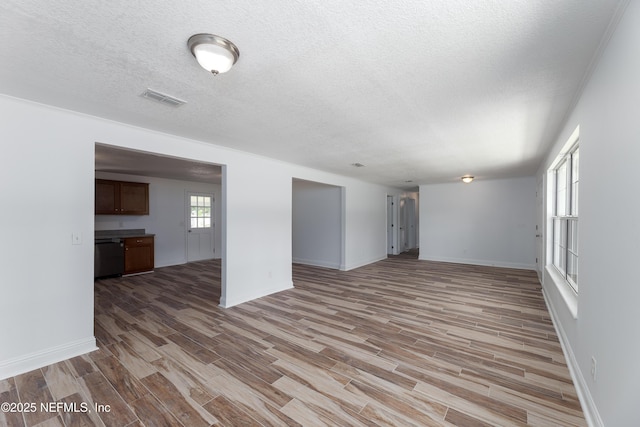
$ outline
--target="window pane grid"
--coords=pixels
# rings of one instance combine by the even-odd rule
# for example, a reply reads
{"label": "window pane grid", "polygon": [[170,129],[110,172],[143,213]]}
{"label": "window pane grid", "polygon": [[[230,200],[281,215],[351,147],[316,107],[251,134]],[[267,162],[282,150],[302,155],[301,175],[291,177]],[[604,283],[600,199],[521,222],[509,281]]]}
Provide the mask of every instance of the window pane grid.
{"label": "window pane grid", "polygon": [[211,208],[212,198],[209,196],[190,196],[190,226],[192,229],[203,228],[211,228],[212,224],[211,217]]}
{"label": "window pane grid", "polygon": [[563,216],[567,214],[567,162],[568,161],[564,160],[556,172],[556,216]]}
{"label": "window pane grid", "polygon": [[569,281],[577,291],[578,275],[578,220],[573,218],[571,219],[567,219],[567,257],[566,276]]}
{"label": "window pane grid", "polygon": [[578,292],[578,205],[579,183],[579,150],[576,146],[560,163],[554,171],[555,185],[555,202],[552,229],[553,234],[552,257],[553,264],[574,290]]}
{"label": "window pane grid", "polygon": [[578,197],[579,175],[579,149],[576,149],[571,156],[571,162],[572,166],[571,173],[571,205],[571,214],[577,217],[578,213]]}

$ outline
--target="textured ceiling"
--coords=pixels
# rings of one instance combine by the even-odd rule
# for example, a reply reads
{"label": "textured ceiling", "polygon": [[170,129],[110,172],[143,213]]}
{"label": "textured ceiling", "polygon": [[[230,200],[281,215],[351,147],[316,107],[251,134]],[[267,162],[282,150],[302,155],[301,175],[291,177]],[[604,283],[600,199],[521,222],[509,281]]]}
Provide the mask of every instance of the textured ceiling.
{"label": "textured ceiling", "polygon": [[222,168],[216,165],[157,155],[131,150],[123,149],[107,145],[95,144],[95,171],[156,177],[196,182],[220,184],[222,180]]}
{"label": "textured ceiling", "polygon": [[[302,1],[279,0],[222,2],[209,0],[177,1],[4,0],[0,5],[0,93],[233,148],[405,189],[418,184],[451,181],[467,173],[483,179],[533,175],[580,89],[583,78],[619,3],[613,0],[534,0],[472,1],[374,0],[346,3],[342,0]],[[186,47],[187,38],[203,31],[230,38],[240,48],[240,60],[229,73],[214,77],[200,68]],[[186,100],[187,104],[175,109],[139,96],[147,87]],[[356,161],[366,167],[353,168]]]}

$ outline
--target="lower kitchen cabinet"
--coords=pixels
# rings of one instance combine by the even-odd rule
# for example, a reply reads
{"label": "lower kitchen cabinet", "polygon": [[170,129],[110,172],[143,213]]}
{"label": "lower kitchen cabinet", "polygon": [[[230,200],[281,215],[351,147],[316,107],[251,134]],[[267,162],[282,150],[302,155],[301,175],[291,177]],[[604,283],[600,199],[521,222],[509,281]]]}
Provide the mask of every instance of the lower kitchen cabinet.
{"label": "lower kitchen cabinet", "polygon": [[124,274],[132,274],[153,271],[154,267],[154,237],[132,237],[124,239],[125,253],[124,257],[125,261]]}

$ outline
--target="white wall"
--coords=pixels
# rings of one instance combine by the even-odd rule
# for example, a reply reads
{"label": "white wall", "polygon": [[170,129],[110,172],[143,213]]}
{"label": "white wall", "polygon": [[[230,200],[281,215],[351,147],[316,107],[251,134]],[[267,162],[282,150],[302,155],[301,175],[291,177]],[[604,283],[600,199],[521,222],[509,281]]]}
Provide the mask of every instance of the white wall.
{"label": "white wall", "polygon": [[346,208],[345,221],[346,240],[345,245],[345,261],[344,270],[348,270],[387,258],[386,243],[386,198],[388,191],[383,187],[357,182],[345,187],[345,204]]}
{"label": "white wall", "polygon": [[342,218],[343,214],[342,203],[342,188],[309,181],[293,179],[292,208],[292,253],[294,262],[331,268],[338,269],[342,266]]}
{"label": "white wall", "polygon": [[[222,288],[221,305],[226,307],[235,305],[262,296],[292,287],[291,270],[291,177],[288,173],[287,168],[262,158],[247,156],[223,167],[223,210],[226,205],[226,211],[223,215],[222,231],[223,249],[222,259],[223,275],[226,279],[226,285]],[[258,180],[255,171],[260,171]]]}
{"label": "white wall", "polygon": [[[94,144],[98,142],[167,156],[178,157],[223,165],[222,206],[222,289],[221,305],[226,307],[292,287],[291,267],[292,177],[344,187],[345,232],[344,255],[346,270],[386,257],[386,195],[396,190],[200,142],[160,133],[0,95],[0,139],[3,145],[0,168],[2,190],[0,224],[5,241],[0,262],[3,274],[0,283],[0,325],[20,325],[16,328],[3,327],[0,332],[0,378],[5,378],[95,349],[93,323]],[[72,245],[71,233],[80,233],[84,239],[81,245]]]}
{"label": "white wall", "polygon": [[461,182],[420,186],[419,210],[420,226],[420,259],[450,262],[518,268],[535,269],[535,177],[497,180],[477,180],[470,184],[465,184]]}
{"label": "white wall", "polygon": [[401,190],[368,183],[353,179],[298,166],[291,166],[292,176],[296,178],[340,187],[344,187],[342,207],[344,212],[344,264],[340,269],[349,270],[387,258],[386,243],[386,196],[390,195],[399,197],[404,194]]}
{"label": "white wall", "polygon": [[[623,426],[640,426],[640,318],[638,311],[640,292],[637,263],[640,256],[640,202],[637,186],[637,169],[640,162],[640,126],[638,103],[640,96],[640,2],[630,2],[627,9],[582,96],[538,175],[542,177],[575,128],[580,125],[579,256],[579,293],[577,297],[577,318],[573,316],[547,269],[544,275],[543,288],[569,357],[568,361],[575,374],[577,387],[582,395],[583,407],[592,425]],[[591,378],[591,356],[597,359],[597,378]]]}
{"label": "white wall", "polygon": [[[0,379],[96,349],[93,331],[93,173],[94,146],[92,142],[85,140],[72,130],[78,124],[76,120],[60,120],[60,114],[45,112],[40,107],[0,97],[0,140],[3,148],[0,157],[0,225],[4,243],[0,252]],[[82,245],[72,245],[71,233],[79,233],[82,238]]]}
{"label": "white wall", "polygon": [[155,267],[161,267],[187,263],[186,242],[186,192],[195,192],[210,193],[214,195],[214,236],[215,258],[221,258],[221,233],[220,229],[222,208],[221,185],[217,184],[211,184],[133,175],[99,172],[95,173],[96,178],[149,183],[150,210],[149,215],[138,216],[134,215],[95,215],[95,230],[144,229],[149,233],[155,234]]}

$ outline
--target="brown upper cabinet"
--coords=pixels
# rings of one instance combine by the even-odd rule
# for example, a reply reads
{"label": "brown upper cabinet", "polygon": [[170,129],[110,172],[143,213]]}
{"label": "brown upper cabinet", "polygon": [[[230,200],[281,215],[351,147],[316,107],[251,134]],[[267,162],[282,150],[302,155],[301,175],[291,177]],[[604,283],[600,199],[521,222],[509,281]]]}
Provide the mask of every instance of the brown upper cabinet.
{"label": "brown upper cabinet", "polygon": [[95,215],[149,215],[149,183],[128,182],[97,179],[95,181]]}

